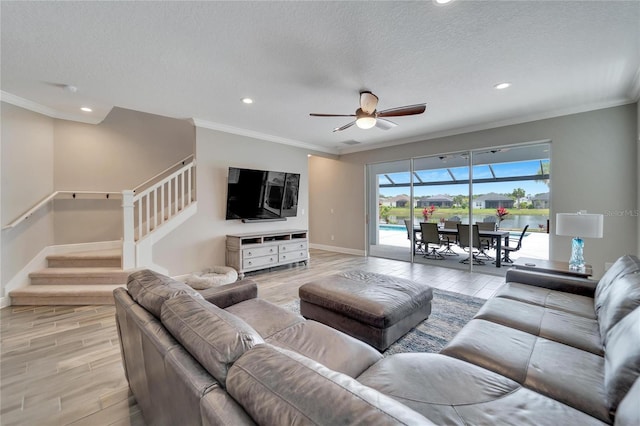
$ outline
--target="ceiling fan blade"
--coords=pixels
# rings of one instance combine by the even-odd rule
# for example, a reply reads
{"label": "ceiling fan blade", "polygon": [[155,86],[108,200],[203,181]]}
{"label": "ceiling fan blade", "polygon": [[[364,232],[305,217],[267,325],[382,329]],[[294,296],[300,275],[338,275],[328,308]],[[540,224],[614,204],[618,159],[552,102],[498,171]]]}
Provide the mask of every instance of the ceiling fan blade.
{"label": "ceiling fan blade", "polygon": [[389,120],[384,119],[380,118],[377,118],[375,126],[383,130],[388,130],[392,128],[397,126],[397,124]]}
{"label": "ceiling fan blade", "polygon": [[415,115],[423,113],[426,109],[426,104],[417,104],[416,105],[404,106],[385,110],[377,113],[377,117],[394,117],[411,115]]}
{"label": "ceiling fan blade", "polygon": [[375,110],[377,106],[378,102],[378,97],[372,93],[368,91],[364,91],[360,93],[360,109],[367,114],[372,114]]}
{"label": "ceiling fan blade", "polygon": [[311,116],[322,117],[354,117],[357,115],[353,114],[327,114],[313,113],[308,114]]}
{"label": "ceiling fan blade", "polygon": [[346,129],[354,125],[355,123],[355,121],[353,121],[349,123],[340,127],[334,129],[333,132],[341,131]]}

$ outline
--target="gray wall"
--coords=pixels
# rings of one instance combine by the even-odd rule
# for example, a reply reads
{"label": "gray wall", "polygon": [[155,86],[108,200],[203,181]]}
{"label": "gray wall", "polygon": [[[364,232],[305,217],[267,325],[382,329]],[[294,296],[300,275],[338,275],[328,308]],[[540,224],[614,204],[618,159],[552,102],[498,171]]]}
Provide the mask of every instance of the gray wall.
{"label": "gray wall", "polygon": [[56,119],[55,132],[55,187],[59,190],[63,189],[105,191],[131,189],[178,161],[194,153],[195,145],[195,129],[189,121],[175,119],[114,107],[102,123],[94,125]]}
{"label": "gray wall", "polygon": [[[0,216],[2,226],[7,225],[28,209],[53,192],[54,158],[54,120],[50,118],[1,102],[2,129],[1,134],[1,188],[2,200]],[[0,296],[4,296],[4,287],[8,281],[45,247],[54,242],[53,217],[51,208],[47,206],[15,228],[2,231],[2,240]]]}
{"label": "gray wall", "polygon": [[[308,204],[309,184],[307,166],[307,151],[299,148],[197,127],[196,132],[197,183],[198,213],[177,230],[159,242],[154,247],[154,262],[168,269],[171,276],[199,270],[216,265],[225,265],[225,238],[227,234],[289,229],[308,229]],[[239,220],[225,220],[227,188],[227,173],[230,166],[297,173],[301,174],[298,211],[297,217],[281,222],[251,223],[243,223]]]}
{"label": "gray wall", "polygon": [[[552,168],[550,258],[565,261],[569,256],[571,238],[554,236],[555,212],[573,212],[585,209],[591,213],[619,212],[634,212],[638,205],[638,158],[637,129],[638,125],[637,104],[629,105],[525,123],[391,147],[344,155],[336,161],[313,157],[310,163],[309,170],[313,191],[310,207],[312,214],[311,241],[316,244],[358,250],[365,250],[365,205],[364,170],[366,164],[464,150],[536,141],[551,140]],[[602,275],[605,264],[626,253],[638,253],[638,217],[632,213],[605,216],[603,240],[585,240],[585,259],[594,265],[595,276]],[[337,220],[326,212],[330,205],[334,207],[334,213],[341,219]],[[330,241],[330,235],[335,235],[336,240]]]}
{"label": "gray wall", "polygon": [[[195,130],[190,122],[115,107],[101,124],[93,125],[56,119],[55,127],[54,180],[56,190],[83,190],[120,192],[125,189],[131,189],[195,152]],[[55,206],[55,244],[62,244],[117,240],[122,237],[122,220],[121,199],[102,200],[70,199],[57,200]]]}
{"label": "gray wall", "polygon": [[[3,102],[1,106],[2,132],[1,172],[2,176],[1,197],[1,223],[6,225],[56,190],[120,191],[132,188],[195,152],[195,130],[191,122],[118,108],[114,108],[104,121],[97,125],[92,125],[50,118]],[[2,249],[0,281],[2,297],[7,283],[46,247],[54,245],[119,240],[122,236],[121,199],[59,199],[39,211],[16,228],[2,231],[0,243]]]}

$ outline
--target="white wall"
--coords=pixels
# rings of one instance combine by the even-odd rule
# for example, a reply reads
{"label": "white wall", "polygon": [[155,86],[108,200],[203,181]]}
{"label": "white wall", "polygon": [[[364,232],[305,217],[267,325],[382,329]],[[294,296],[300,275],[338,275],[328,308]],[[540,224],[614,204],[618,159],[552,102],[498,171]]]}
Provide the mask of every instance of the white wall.
{"label": "white wall", "polygon": [[[225,238],[227,234],[289,229],[308,229],[308,165],[307,151],[299,148],[201,128],[196,128],[197,185],[198,213],[186,223],[154,246],[154,262],[168,269],[171,276],[200,270],[217,265],[225,265]],[[301,175],[297,217],[280,222],[250,223],[243,223],[239,220],[225,220],[227,188],[227,173],[230,166],[297,173]]]}
{"label": "white wall", "polygon": [[[54,156],[54,120],[36,113],[2,102],[1,107],[2,130],[1,135],[1,187],[2,201],[0,215],[0,221],[4,227],[38,202],[53,192]],[[5,284],[46,246],[52,244],[54,236],[52,211],[50,207],[40,211],[15,228],[2,231],[2,240],[0,297],[4,296]]]}
{"label": "white wall", "polygon": [[[591,213],[603,213],[607,210],[621,212],[634,212],[638,205],[638,183],[637,104],[622,106],[430,140],[350,154],[341,156],[337,161],[313,158],[309,165],[313,191],[310,208],[314,213],[321,212],[319,217],[313,217],[311,232],[312,243],[358,250],[365,250],[365,227],[364,178],[356,179],[358,175],[363,176],[365,165],[370,163],[406,159],[413,157],[518,143],[551,140],[552,168],[550,258],[565,261],[570,253],[570,238],[553,235],[555,212],[573,212],[585,209]],[[586,240],[585,259],[594,265],[594,275],[601,276],[605,264],[624,254],[638,252],[638,219],[633,214],[605,216],[603,240]],[[337,209],[338,221],[327,213],[327,199]],[[349,235],[349,239],[329,240],[330,235]],[[315,193],[325,194],[317,199]]]}

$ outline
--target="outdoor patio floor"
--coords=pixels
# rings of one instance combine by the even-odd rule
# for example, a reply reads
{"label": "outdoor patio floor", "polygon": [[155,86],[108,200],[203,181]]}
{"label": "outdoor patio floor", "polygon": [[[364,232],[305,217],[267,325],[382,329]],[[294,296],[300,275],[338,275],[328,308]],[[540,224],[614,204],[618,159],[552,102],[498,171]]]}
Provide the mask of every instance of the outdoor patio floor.
{"label": "outdoor patio floor", "polygon": [[[411,262],[410,243],[406,232],[386,230],[379,230],[379,244],[370,246],[369,255],[374,256]],[[523,239],[522,247],[519,251],[511,253],[510,258],[515,260],[521,257],[526,257],[540,259],[548,259],[549,249],[549,237],[547,233],[528,232]],[[425,258],[419,253],[414,256],[414,262],[465,270],[469,270],[469,265],[460,263],[460,260],[468,258],[468,253],[452,243],[451,248],[460,256],[447,256],[439,261]],[[510,267],[509,263],[502,263],[502,267],[498,268],[490,261],[486,261],[484,265],[473,265],[473,271],[493,275],[504,276]],[[512,235],[510,239],[510,245],[514,246],[517,242],[517,237]],[[489,255],[495,258],[497,254],[495,249],[487,251]]]}

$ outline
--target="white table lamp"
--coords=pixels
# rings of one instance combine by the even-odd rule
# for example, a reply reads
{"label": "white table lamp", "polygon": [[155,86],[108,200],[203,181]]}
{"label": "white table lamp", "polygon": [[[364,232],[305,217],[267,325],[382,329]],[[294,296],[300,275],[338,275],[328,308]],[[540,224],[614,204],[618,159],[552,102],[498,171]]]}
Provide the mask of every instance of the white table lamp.
{"label": "white table lamp", "polygon": [[582,238],[603,238],[603,214],[573,213],[558,213],[556,216],[556,235],[573,237],[571,258],[569,262],[570,269],[579,270],[585,267],[584,257],[583,256],[584,242]]}

